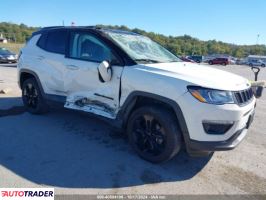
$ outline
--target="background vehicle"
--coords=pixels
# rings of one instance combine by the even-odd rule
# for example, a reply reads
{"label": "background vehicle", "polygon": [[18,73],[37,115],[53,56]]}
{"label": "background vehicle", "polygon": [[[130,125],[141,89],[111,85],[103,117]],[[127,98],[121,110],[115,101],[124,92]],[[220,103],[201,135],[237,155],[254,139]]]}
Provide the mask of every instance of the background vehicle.
{"label": "background vehicle", "polygon": [[207,62],[211,65],[217,64],[218,65],[224,65],[225,66],[229,64],[229,59],[227,58],[216,58],[211,60],[210,60]]}
{"label": "background vehicle", "polygon": [[16,63],[17,61],[17,55],[14,53],[4,48],[0,48],[0,63]]}
{"label": "background vehicle", "polygon": [[256,66],[265,67],[266,63],[261,60],[249,60],[248,65],[251,67]]}
{"label": "background vehicle", "polygon": [[247,59],[241,58],[243,59],[237,59],[236,62],[237,65],[247,65],[248,63]]}
{"label": "background vehicle", "polygon": [[151,162],[156,163],[166,161],[174,157],[184,145],[189,155],[205,155],[217,150],[229,150],[235,148],[244,138],[253,119],[256,99],[253,94],[249,81],[239,76],[213,68],[192,63],[185,63],[167,50],[147,37],[135,33],[118,30],[104,29],[93,27],[48,27],[34,33],[22,51],[18,65],[18,81],[22,91],[22,100],[27,110],[33,114],[41,114],[49,111],[49,101],[55,101],[61,103],[66,108],[91,113],[103,118],[112,124],[122,129],[127,133],[130,143],[139,156]]}
{"label": "background vehicle", "polygon": [[188,56],[188,59],[194,60],[195,62],[199,63],[203,62],[204,58],[204,56],[196,55],[191,55],[193,56]]}
{"label": "background vehicle", "polygon": [[187,62],[195,63],[195,61],[186,57],[179,57],[182,61]]}
{"label": "background vehicle", "polygon": [[228,61],[229,59],[229,62],[230,65],[235,65],[237,61],[237,59],[233,57],[229,57]]}

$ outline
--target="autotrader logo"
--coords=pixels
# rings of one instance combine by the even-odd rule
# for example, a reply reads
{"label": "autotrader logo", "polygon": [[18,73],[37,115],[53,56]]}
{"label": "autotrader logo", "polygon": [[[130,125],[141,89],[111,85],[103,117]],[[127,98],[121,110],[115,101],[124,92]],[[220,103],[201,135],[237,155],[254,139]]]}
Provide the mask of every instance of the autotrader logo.
{"label": "autotrader logo", "polygon": [[35,200],[33,199],[44,200],[54,200],[54,189],[52,188],[0,188],[0,200],[17,200],[30,199]]}

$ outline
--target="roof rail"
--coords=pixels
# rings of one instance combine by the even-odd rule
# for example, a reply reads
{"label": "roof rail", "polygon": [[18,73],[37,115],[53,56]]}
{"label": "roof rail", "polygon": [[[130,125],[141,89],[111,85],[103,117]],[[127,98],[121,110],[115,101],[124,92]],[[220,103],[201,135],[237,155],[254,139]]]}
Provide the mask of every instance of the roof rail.
{"label": "roof rail", "polygon": [[90,28],[101,29],[101,27],[90,25],[92,26],[79,26],[85,28]]}
{"label": "roof rail", "polygon": [[66,26],[50,26],[48,27],[44,27],[39,30],[47,30],[57,28],[62,28]]}

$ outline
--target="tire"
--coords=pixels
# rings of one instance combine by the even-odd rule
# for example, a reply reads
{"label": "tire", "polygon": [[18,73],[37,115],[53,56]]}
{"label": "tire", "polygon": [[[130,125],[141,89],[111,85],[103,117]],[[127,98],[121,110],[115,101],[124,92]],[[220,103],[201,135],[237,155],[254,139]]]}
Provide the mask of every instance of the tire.
{"label": "tire", "polygon": [[131,115],[128,121],[127,129],[127,133],[129,141],[133,148],[138,154],[142,158],[150,162],[154,163],[158,163],[165,162],[169,160],[175,156],[179,151],[181,147],[182,141],[182,135],[177,122],[175,115],[168,110],[160,108],[152,107],[145,106],[137,109]]}
{"label": "tire", "polygon": [[22,97],[23,103],[29,113],[34,114],[42,114],[48,112],[48,106],[45,101],[42,95],[39,87],[35,79],[34,78],[30,78],[30,79],[25,80],[22,85]]}
{"label": "tire", "polygon": [[209,65],[213,65],[213,62],[211,61],[209,61]]}
{"label": "tire", "polygon": [[261,67],[265,67],[265,64],[262,64]]}
{"label": "tire", "polygon": [[222,63],[223,67],[224,66],[228,65],[226,63]]}
{"label": "tire", "polygon": [[253,64],[251,63],[248,65],[251,67],[253,67]]}

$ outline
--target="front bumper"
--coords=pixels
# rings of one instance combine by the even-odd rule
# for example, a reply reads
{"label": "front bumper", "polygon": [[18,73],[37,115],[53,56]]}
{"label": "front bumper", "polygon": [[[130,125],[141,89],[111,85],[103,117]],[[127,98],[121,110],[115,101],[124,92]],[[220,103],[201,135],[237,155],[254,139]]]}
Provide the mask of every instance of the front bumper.
{"label": "front bumper", "polygon": [[225,141],[214,142],[198,141],[192,140],[189,142],[189,146],[190,150],[195,151],[200,151],[207,152],[212,151],[210,152],[216,151],[220,151],[231,150],[233,149],[240,144],[246,135],[248,129],[244,128],[244,129],[237,131],[232,137]]}
{"label": "front bumper", "polygon": [[16,63],[17,61],[17,59],[12,59],[0,58],[0,63]]}
{"label": "front bumper", "polygon": [[[233,149],[240,144],[245,137],[248,129],[254,118],[256,99],[254,97],[248,104],[244,106],[240,106],[235,104],[219,105],[214,105],[202,103],[198,101],[188,93],[184,96],[186,101],[182,102],[182,106],[187,110],[183,113],[187,128],[187,135],[188,135],[185,139],[187,149],[193,152],[205,152],[216,151],[229,150]],[[207,134],[203,127],[203,120],[211,121],[222,122],[226,121],[233,122],[233,126],[229,130],[223,134]]]}

